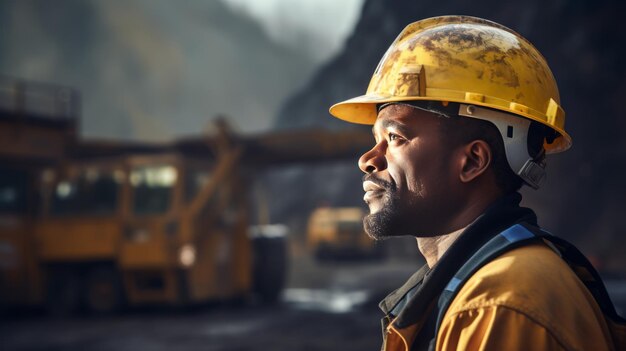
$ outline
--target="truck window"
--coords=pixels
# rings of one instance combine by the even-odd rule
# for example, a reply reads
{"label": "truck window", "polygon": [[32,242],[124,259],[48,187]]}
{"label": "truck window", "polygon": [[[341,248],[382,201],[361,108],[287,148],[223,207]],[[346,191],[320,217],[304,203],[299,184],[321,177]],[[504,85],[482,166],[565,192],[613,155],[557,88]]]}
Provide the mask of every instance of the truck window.
{"label": "truck window", "polygon": [[50,208],[51,215],[110,215],[116,212],[118,201],[118,197],[120,182],[119,177],[115,177],[113,171],[103,171],[95,169],[87,169],[82,171],[77,177],[62,179],[57,183],[52,195],[52,202]]}
{"label": "truck window", "polygon": [[28,175],[27,171],[23,170],[0,168],[0,213],[26,213],[27,211]]}
{"label": "truck window", "polygon": [[175,167],[166,165],[160,166],[150,166],[138,167],[132,170],[130,176],[130,181],[133,192],[133,210],[136,215],[144,215],[163,214],[169,210],[173,197],[173,189],[176,182],[178,174]]}

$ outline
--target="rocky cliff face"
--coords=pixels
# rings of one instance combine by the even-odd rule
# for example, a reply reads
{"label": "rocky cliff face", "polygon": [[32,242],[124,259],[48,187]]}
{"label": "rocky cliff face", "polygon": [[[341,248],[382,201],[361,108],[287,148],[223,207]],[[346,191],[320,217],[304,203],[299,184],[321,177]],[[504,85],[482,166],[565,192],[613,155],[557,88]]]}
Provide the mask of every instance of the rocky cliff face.
{"label": "rocky cliff face", "polygon": [[[626,3],[618,1],[556,1],[534,0],[515,2],[488,0],[465,1],[461,0],[388,2],[371,0],[364,5],[361,18],[353,34],[347,42],[344,51],[323,67],[309,85],[285,104],[277,121],[277,128],[316,126],[347,128],[353,127],[330,117],[327,110],[331,104],[364,93],[373,70],[387,47],[406,24],[424,18],[448,14],[461,14],[482,17],[504,24],[528,38],[545,56],[558,82],[567,119],[566,127],[574,139],[574,147],[565,154],[549,157],[549,179],[544,188],[536,192],[525,190],[525,203],[537,211],[544,226],[583,245],[587,253],[606,258],[610,269],[624,264],[619,260],[626,248],[625,240],[626,226],[620,217],[626,210],[626,139],[622,137],[626,130],[626,80],[626,66],[622,63],[626,48],[626,30],[623,24]],[[290,175],[298,182],[306,184],[308,199],[321,201],[325,197],[359,202],[360,184],[358,173],[329,175],[322,171],[308,170]]]}

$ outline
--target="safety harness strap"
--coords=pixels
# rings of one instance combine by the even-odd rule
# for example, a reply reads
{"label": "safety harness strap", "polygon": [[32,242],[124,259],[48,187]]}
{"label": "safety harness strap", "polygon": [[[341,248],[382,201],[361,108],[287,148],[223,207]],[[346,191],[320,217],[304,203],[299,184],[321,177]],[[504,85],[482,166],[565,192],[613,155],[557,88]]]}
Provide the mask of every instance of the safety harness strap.
{"label": "safety harness strap", "polygon": [[[567,263],[592,294],[606,317],[619,324],[626,323],[624,319],[618,315],[602,281],[598,273],[587,259],[576,247],[564,240],[554,236],[542,229],[529,224],[525,223],[511,226],[494,237],[484,245],[462,266],[448,283],[439,298],[437,306],[437,321],[434,339],[436,339],[444,316],[453,300],[465,283],[483,266],[497,257],[509,251],[521,246],[543,241],[560,255],[563,260]],[[431,342],[431,349],[434,350],[435,342]]]}

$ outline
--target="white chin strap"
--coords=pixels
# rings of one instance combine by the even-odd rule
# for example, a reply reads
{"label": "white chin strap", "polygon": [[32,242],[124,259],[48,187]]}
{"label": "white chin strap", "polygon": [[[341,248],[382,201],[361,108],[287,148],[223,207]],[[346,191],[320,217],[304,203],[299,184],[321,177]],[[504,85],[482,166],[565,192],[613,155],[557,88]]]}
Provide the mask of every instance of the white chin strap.
{"label": "white chin strap", "polygon": [[483,108],[473,105],[461,104],[458,114],[462,116],[484,120],[490,122],[496,126],[500,133],[504,144],[507,161],[512,170],[528,185],[537,190],[543,183],[546,177],[545,164],[536,162],[528,152],[527,142],[529,129],[531,121],[527,119],[514,116],[504,112]]}

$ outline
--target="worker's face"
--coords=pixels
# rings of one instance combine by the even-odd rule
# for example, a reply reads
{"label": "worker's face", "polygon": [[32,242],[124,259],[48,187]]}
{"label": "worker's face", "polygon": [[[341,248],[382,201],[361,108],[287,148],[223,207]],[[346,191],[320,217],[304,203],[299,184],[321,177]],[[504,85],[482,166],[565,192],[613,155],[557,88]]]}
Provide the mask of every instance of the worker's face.
{"label": "worker's face", "polygon": [[365,193],[364,200],[369,207],[370,213],[364,220],[365,231],[373,238],[380,239],[391,236],[410,235],[419,237],[446,234],[441,232],[454,205],[455,180],[453,163],[450,156],[452,152],[441,132],[442,117],[409,106],[397,104],[385,107],[380,111],[373,128],[376,144],[371,150],[362,155],[359,161],[359,167],[365,174],[363,184]]}

